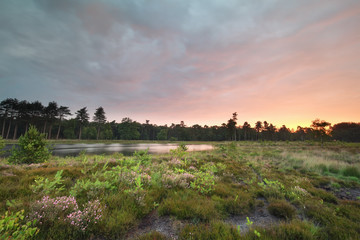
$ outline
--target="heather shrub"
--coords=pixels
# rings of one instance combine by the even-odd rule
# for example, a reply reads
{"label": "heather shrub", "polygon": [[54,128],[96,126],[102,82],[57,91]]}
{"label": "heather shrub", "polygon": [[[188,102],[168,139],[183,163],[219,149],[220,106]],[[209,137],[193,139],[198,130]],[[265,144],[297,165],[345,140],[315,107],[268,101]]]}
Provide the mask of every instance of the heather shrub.
{"label": "heather shrub", "polygon": [[254,200],[253,200],[251,195],[246,193],[240,193],[234,197],[230,197],[223,199],[219,200],[220,203],[225,212],[231,215],[237,215],[248,214],[250,211],[254,206]]}
{"label": "heather shrub", "polygon": [[45,134],[40,134],[35,126],[30,126],[29,130],[24,135],[19,138],[18,148],[12,148],[11,155],[8,161],[17,164],[22,164],[41,163],[46,161],[50,158],[51,154],[49,147],[46,141]]}
{"label": "heather shrub", "polygon": [[171,215],[175,216],[179,219],[188,219],[196,221],[208,221],[211,219],[216,219],[219,215],[212,200],[205,197],[193,191],[185,190],[186,191],[171,192],[168,196],[160,205],[158,209],[160,215]]}
{"label": "heather shrub", "polygon": [[[306,240],[317,239],[316,234],[318,230],[314,225],[296,220],[286,223],[282,223],[269,229],[266,229],[264,235],[265,239],[276,239],[291,240],[295,239],[300,240]],[[250,233],[246,235],[249,236],[253,235],[250,231]]]}
{"label": "heather shrub", "polygon": [[224,239],[231,240],[241,239],[240,233],[233,227],[229,225],[222,222],[215,221],[210,223],[210,225],[206,224],[190,225],[186,225],[181,231],[179,235],[179,239],[184,240],[192,239],[203,240],[213,239],[216,240],[220,240]]}
{"label": "heather shrub", "polygon": [[295,207],[294,207],[286,201],[284,200],[275,200],[269,204],[268,209],[269,213],[277,217],[287,219],[291,219],[295,216],[296,212],[296,211]]}
{"label": "heather shrub", "polygon": [[101,234],[111,239],[120,239],[135,225],[138,220],[138,218],[142,216],[144,209],[138,205],[134,199],[128,195],[124,193],[116,193],[105,196],[103,201],[105,202],[106,206],[103,217],[107,221],[101,221],[99,224],[99,229]]}
{"label": "heather shrub", "polygon": [[135,239],[140,240],[167,240],[168,238],[163,234],[156,231],[152,231],[152,232],[142,235]]}
{"label": "heather shrub", "polygon": [[178,172],[168,171],[163,174],[162,175],[162,183],[165,188],[172,188],[176,187],[183,188],[189,188],[191,181],[196,177],[192,174],[187,172]]}
{"label": "heather shrub", "polygon": [[330,192],[328,192],[322,189],[310,189],[309,192],[313,195],[317,197],[321,198],[322,201],[330,203],[337,204],[338,202],[337,198]]}
{"label": "heather shrub", "polygon": [[67,224],[73,227],[77,230],[84,231],[90,226],[98,223],[102,216],[102,208],[99,201],[97,200],[88,203],[83,206],[83,210],[79,209],[77,202],[75,198],[70,196],[70,197],[65,196],[61,197],[51,198],[49,196],[45,196],[40,200],[36,201],[32,206],[32,212],[29,217],[31,219],[35,219],[40,227],[45,229],[51,227],[54,223],[59,222]]}

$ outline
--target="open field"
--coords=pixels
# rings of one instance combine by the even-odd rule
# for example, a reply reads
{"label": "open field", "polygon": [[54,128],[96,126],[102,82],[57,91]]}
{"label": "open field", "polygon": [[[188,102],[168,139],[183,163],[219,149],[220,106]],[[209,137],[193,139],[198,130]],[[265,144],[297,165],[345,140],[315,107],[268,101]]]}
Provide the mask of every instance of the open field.
{"label": "open field", "polygon": [[130,157],[121,154],[69,157],[65,158],[53,157],[48,163],[25,165],[9,165],[6,158],[0,161],[0,212],[2,216],[24,210],[22,224],[35,220],[35,224],[29,224],[28,228],[38,232],[33,239],[360,239],[360,144],[334,142],[321,144],[313,142],[238,142],[236,143],[215,143],[215,150],[204,152],[187,152],[181,148],[162,155],[149,155],[145,152],[139,152]]}

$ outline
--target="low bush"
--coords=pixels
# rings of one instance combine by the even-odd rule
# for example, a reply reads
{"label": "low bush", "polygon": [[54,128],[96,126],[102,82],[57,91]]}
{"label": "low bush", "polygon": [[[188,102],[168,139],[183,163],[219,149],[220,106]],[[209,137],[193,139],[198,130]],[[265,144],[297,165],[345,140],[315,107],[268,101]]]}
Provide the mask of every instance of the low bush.
{"label": "low bush", "polygon": [[24,210],[23,210],[16,212],[15,213],[7,211],[4,216],[1,216],[0,221],[0,239],[31,239],[35,237],[39,230],[35,225],[36,224],[36,220],[26,222],[25,219]]}
{"label": "low bush", "polygon": [[192,188],[199,192],[203,194],[210,194],[214,189],[215,182],[215,178],[213,174],[208,172],[200,172],[202,171],[194,173],[195,179],[190,184],[191,188]]}
{"label": "low bush", "polygon": [[320,164],[315,167],[322,173],[324,173],[328,171],[328,167],[324,164]]}
{"label": "low bush", "polygon": [[137,221],[136,217],[133,213],[133,212],[128,209],[127,209],[120,206],[118,208],[110,210],[111,209],[106,209],[104,213],[104,219],[106,219],[106,221],[102,221],[99,225],[98,233],[101,235],[105,236],[110,239],[122,239],[125,234],[132,228],[136,225]]}
{"label": "low bush", "polygon": [[330,192],[328,192],[322,189],[310,189],[309,191],[312,195],[320,198],[325,202],[330,203],[337,204],[338,202],[337,198]]}
{"label": "low bush", "polygon": [[31,185],[30,188],[36,193],[41,193],[45,195],[47,195],[51,193],[58,194],[65,189],[64,188],[62,185],[63,183],[62,176],[63,170],[59,170],[55,175],[53,180],[50,180],[41,176],[38,176],[35,180],[35,184]]}
{"label": "low bush", "polygon": [[[276,239],[287,240],[306,240],[317,239],[315,235],[317,232],[317,228],[314,226],[308,223],[299,221],[300,220],[296,220],[286,223],[282,223],[278,225],[271,228],[268,228],[264,231],[266,232],[261,235],[266,239],[271,239],[278,240]],[[254,233],[250,232],[245,236],[252,236],[254,237],[250,239],[255,239]]]}
{"label": "low bush", "polygon": [[269,204],[268,209],[269,213],[277,217],[281,218],[288,219],[288,220],[294,218],[296,211],[295,207],[293,206],[285,200],[274,200]]}
{"label": "low bush", "polygon": [[186,191],[171,192],[167,198],[161,203],[158,210],[160,215],[171,215],[175,216],[179,219],[188,219],[196,221],[208,221],[211,219],[216,219],[219,215],[212,200],[200,195],[197,193],[190,190],[184,190]]}
{"label": "low bush", "polygon": [[243,215],[247,214],[254,208],[255,202],[251,195],[247,193],[243,192],[237,192],[239,193],[235,196],[223,198],[221,198],[215,195],[211,198],[216,202],[216,206],[225,216],[230,215]]}
{"label": "low bush", "polygon": [[30,126],[29,130],[24,135],[19,138],[18,148],[13,148],[10,155],[9,162],[17,164],[22,164],[41,163],[46,161],[50,158],[51,154],[49,147],[46,141],[45,134],[40,134],[35,126]]}
{"label": "low bush", "polygon": [[210,240],[208,239],[217,240],[232,240],[241,239],[240,233],[234,228],[229,225],[222,222],[214,221],[209,224],[187,225],[182,229],[179,235],[179,239],[182,240],[196,239],[197,240]]}
{"label": "low bush", "polygon": [[339,167],[336,165],[333,164],[329,165],[329,169],[328,167],[329,172],[334,174],[338,174],[340,171]]}
{"label": "low bush", "polygon": [[1,155],[6,151],[2,150],[4,149],[6,144],[5,145],[5,141],[0,135],[0,155]]}
{"label": "low bush", "polygon": [[[336,216],[336,214],[341,215],[341,212],[344,213],[340,208],[333,209],[325,206],[319,203],[314,204],[313,202],[310,202],[305,205],[305,212],[306,216],[312,220],[317,225],[322,226],[316,236],[320,239],[360,239],[360,225],[358,219],[354,219],[350,220],[342,216]],[[357,215],[358,210],[352,209]]]}
{"label": "low bush", "polygon": [[136,240],[167,240],[168,238],[163,234],[156,231],[152,231],[152,232],[142,235],[136,238]]}
{"label": "low bush", "polygon": [[[56,238],[56,235],[65,228],[68,233],[72,233],[72,235],[76,235],[83,236],[90,229],[99,222],[102,217],[103,208],[98,200],[84,204],[82,211],[78,206],[76,199],[73,197],[62,196],[64,197],[50,198],[49,196],[45,196],[40,200],[34,202],[31,207],[31,212],[29,218],[36,221],[40,229],[44,230],[41,235],[44,235],[45,238]],[[47,233],[47,229],[52,229],[54,235]]]}
{"label": "low bush", "polygon": [[352,177],[356,177],[360,179],[360,171],[354,166],[349,166],[345,168],[342,173],[344,175],[342,176]]}
{"label": "low bush", "polygon": [[262,192],[260,192],[260,195],[262,195],[269,200],[270,199],[274,198],[279,199],[284,199],[286,191],[285,192],[285,188],[283,184],[277,180],[269,180],[265,178],[263,181],[257,184],[262,188]]}

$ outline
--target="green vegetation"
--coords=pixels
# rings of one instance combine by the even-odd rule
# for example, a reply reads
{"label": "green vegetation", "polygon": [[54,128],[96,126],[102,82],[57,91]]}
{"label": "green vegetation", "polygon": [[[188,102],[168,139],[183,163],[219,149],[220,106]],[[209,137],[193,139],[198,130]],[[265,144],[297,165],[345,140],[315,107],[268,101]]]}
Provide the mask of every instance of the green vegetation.
{"label": "green vegetation", "polygon": [[29,130],[24,135],[19,138],[18,148],[13,148],[11,152],[11,156],[9,159],[10,162],[18,164],[19,163],[23,163],[27,164],[34,163],[41,163],[47,161],[50,157],[51,153],[49,149],[48,145],[45,139],[45,134],[40,134],[35,126],[30,126]]}
{"label": "green vegetation", "polygon": [[310,127],[306,127],[298,126],[296,130],[291,130],[284,125],[278,128],[271,123],[264,121],[256,121],[253,127],[246,121],[242,124],[237,121],[237,112],[233,113],[230,119],[219,126],[201,126],[197,124],[188,127],[182,120],[178,124],[164,125],[151,124],[149,119],[144,123],[140,123],[124,116],[119,124],[115,121],[109,122],[106,121],[105,111],[103,107],[96,108],[91,122],[88,108],[84,107],[76,111],[73,118],[67,119],[71,114],[69,107],[63,106],[59,106],[55,101],[50,102],[45,107],[40,101],[29,102],[25,100],[20,101],[15,98],[8,98],[0,101],[0,128],[1,132],[0,136],[7,140],[15,140],[26,133],[30,124],[34,125],[45,134],[48,139],[84,140],[140,140],[144,141],[148,140],[171,141],[224,141],[228,140],[239,141],[316,141],[321,142],[333,140],[348,142],[360,142],[360,123],[343,122],[332,125],[324,120],[317,119],[313,121]]}
{"label": "green vegetation", "polygon": [[3,239],[32,239],[38,233],[39,229],[35,227],[31,227],[36,224],[36,220],[30,221],[25,222],[24,210],[20,210],[20,211],[14,213],[7,211],[4,216],[0,220],[0,238]]}
{"label": "green vegetation", "polygon": [[[360,239],[360,202],[359,198],[360,186],[360,145],[328,142],[321,143],[307,142],[259,142],[217,143],[215,150],[203,152],[189,152],[184,144],[166,154],[158,155],[151,155],[146,151],[139,151],[130,156],[115,154],[107,156],[87,155],[83,153],[76,157],[61,158],[52,156],[45,163],[37,164],[8,165],[9,161],[17,163],[16,155],[0,160],[0,225],[1,239],[33,239],[171,239],[175,236],[179,239]],[[28,134],[34,132],[30,127]]]}
{"label": "green vegetation", "polygon": [[5,145],[5,141],[0,135],[0,155],[3,154],[4,151],[3,150],[6,144]]}

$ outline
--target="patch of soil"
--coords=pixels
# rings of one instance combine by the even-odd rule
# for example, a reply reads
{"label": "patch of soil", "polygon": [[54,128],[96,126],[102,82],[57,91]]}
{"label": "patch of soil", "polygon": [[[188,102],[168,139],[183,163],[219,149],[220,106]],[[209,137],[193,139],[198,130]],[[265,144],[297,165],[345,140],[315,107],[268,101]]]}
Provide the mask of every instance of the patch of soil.
{"label": "patch of soil", "polygon": [[182,221],[174,220],[168,216],[159,216],[157,211],[155,210],[152,212],[142,220],[136,229],[134,229],[128,233],[125,239],[135,239],[140,236],[144,234],[149,233],[153,231],[156,231],[160,233],[165,235],[167,238],[172,239],[178,239],[178,235],[177,234],[180,228],[181,229],[185,224],[186,223]]}
{"label": "patch of soil", "polygon": [[343,200],[347,200],[360,201],[360,188],[342,188],[334,191],[332,191],[336,197]]}
{"label": "patch of soil", "polygon": [[[273,216],[268,212],[267,208],[269,204],[264,198],[258,199],[259,200],[263,200],[264,202],[264,206],[260,207],[256,207],[255,211],[253,213],[249,214],[249,220],[253,222],[252,227],[259,226],[264,227],[276,224],[278,224],[280,220],[274,216]],[[232,225],[236,228],[240,227],[240,230],[242,234],[243,234],[249,231],[249,226],[247,225],[247,221],[246,216],[233,216],[225,220],[225,222]]]}
{"label": "patch of soil", "polygon": [[332,193],[338,198],[342,200],[351,200],[356,201],[356,200],[360,201],[360,189],[359,187],[355,188],[344,188],[336,189],[329,186],[324,186],[320,188]]}

